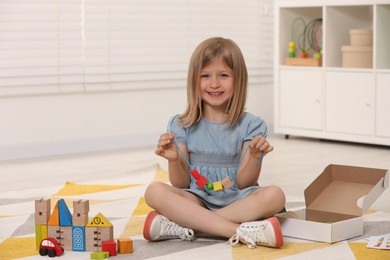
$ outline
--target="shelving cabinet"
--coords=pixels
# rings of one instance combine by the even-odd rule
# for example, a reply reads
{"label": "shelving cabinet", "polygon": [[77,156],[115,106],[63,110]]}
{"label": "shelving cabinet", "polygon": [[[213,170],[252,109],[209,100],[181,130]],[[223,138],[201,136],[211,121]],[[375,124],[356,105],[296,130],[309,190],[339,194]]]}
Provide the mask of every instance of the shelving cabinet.
{"label": "shelving cabinet", "polygon": [[[353,1],[343,0],[325,0],[319,1],[297,0],[275,0],[275,24],[274,105],[274,129],[276,134],[292,135],[335,140],[375,144],[390,146],[390,0],[357,0]],[[319,66],[296,66],[286,65],[285,61],[289,54],[289,44],[295,33],[293,25],[297,18],[302,19],[307,23],[315,19],[322,18],[322,26],[320,30],[319,44],[322,48],[322,61]],[[373,34],[372,55],[372,66],[361,68],[349,68],[343,66],[343,46],[350,45],[350,32],[354,29],[372,29]],[[295,48],[296,56],[300,55],[299,49]]]}

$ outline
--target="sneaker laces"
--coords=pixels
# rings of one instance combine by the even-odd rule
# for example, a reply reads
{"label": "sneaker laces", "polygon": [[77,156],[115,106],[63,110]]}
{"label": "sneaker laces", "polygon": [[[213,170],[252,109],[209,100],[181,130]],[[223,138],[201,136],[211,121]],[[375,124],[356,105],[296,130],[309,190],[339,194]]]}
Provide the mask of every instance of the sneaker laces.
{"label": "sneaker laces", "polygon": [[250,248],[252,249],[257,247],[257,244],[261,244],[268,245],[268,243],[264,242],[266,239],[264,235],[264,233],[259,231],[259,226],[262,230],[266,227],[266,223],[262,223],[258,226],[239,227],[236,232],[236,234],[231,237],[228,242],[232,245],[236,245],[240,241],[245,244]]}
{"label": "sneaker laces", "polygon": [[191,241],[195,239],[194,235],[194,231],[192,229],[186,228],[175,223],[167,219],[162,219],[161,224],[161,237],[168,238],[180,238],[183,240]]}

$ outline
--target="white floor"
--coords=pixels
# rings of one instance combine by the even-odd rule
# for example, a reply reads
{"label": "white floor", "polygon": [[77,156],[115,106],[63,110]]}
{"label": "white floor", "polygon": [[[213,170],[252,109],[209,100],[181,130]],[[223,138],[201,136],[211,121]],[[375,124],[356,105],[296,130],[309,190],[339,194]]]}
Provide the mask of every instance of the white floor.
{"label": "white floor", "polygon": [[[33,236],[33,223],[27,223],[34,209],[33,200],[37,198],[49,196],[59,191],[66,182],[104,184],[138,183],[147,184],[152,180],[158,163],[163,169],[167,169],[166,161],[154,154],[154,147],[144,149],[97,152],[84,154],[60,156],[0,162],[0,213],[9,216],[1,219],[2,223],[0,227],[0,243],[12,234],[16,236]],[[268,139],[274,145],[275,150],[264,158],[262,171],[259,182],[263,186],[273,184],[281,186],[287,197],[288,209],[296,206],[301,208],[304,204],[304,190],[323,170],[328,164],[341,164],[386,169],[390,169],[390,147],[385,147],[308,139],[293,137],[287,140],[282,136],[273,136]],[[122,200],[94,206],[92,216],[100,211],[109,213],[115,227],[115,234],[121,233],[143,193],[145,185],[140,188],[121,191],[127,194],[123,200],[123,195],[112,191],[112,196],[121,196]],[[164,257],[157,259],[194,259],[205,253],[211,255],[218,251],[224,259],[232,259],[232,250],[226,250],[226,243],[222,243],[191,249],[196,244],[185,244],[185,250],[177,250],[177,246],[167,247],[165,243],[153,251],[155,254],[159,250],[172,249],[164,253]],[[367,224],[367,236],[376,235],[389,232],[387,219],[390,213],[390,189],[387,189],[370,208],[381,214],[370,214],[364,217]],[[329,259],[336,255],[341,259],[355,259],[348,243],[344,242],[336,246],[307,252],[293,256],[286,255],[288,259]],[[141,238],[136,236],[134,241],[138,250],[135,254],[142,259],[144,249],[149,253],[148,257],[153,257],[150,245]],[[65,259],[84,259],[89,253],[67,252]],[[88,199],[102,199],[107,193],[97,193],[81,198]],[[41,256],[33,255],[27,259],[37,259]],[[291,238],[285,238],[285,242],[295,240]],[[117,259],[127,259],[125,255]],[[136,194],[131,195],[125,192],[132,192]],[[194,256],[189,258],[189,252]]]}
{"label": "white floor", "polygon": [[[259,181],[261,185],[275,184],[281,186],[287,195],[287,201],[303,201],[303,191],[322,171],[329,164],[341,164],[386,169],[390,169],[390,147],[317,140],[292,137],[286,140],[283,136],[271,136],[268,141],[275,147],[274,151],[266,156],[263,163],[263,169]],[[66,182],[84,182],[92,179],[96,180],[107,176],[120,177],[151,167],[158,163],[166,170],[166,161],[154,154],[154,147],[141,149],[100,152],[83,154],[60,156],[0,162],[0,177],[1,181],[0,192],[10,192],[20,193],[32,187],[46,187],[54,185],[62,185]],[[388,188],[374,204],[371,208],[390,212],[390,191]]]}

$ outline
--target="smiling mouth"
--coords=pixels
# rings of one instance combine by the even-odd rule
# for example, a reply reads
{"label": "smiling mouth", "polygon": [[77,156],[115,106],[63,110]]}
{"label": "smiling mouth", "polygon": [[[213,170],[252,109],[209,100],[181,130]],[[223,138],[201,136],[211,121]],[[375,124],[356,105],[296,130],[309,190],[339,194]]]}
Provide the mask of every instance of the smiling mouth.
{"label": "smiling mouth", "polygon": [[225,92],[206,92],[211,96],[216,97],[220,96]]}

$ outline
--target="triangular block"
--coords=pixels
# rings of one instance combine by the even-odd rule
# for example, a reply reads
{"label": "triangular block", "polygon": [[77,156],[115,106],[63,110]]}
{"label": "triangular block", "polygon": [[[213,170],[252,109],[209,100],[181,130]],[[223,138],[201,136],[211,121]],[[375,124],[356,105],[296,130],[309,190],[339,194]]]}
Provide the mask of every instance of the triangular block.
{"label": "triangular block", "polygon": [[59,223],[59,217],[58,202],[57,202],[54,209],[48,222],[48,226],[57,226],[61,225]]}
{"label": "triangular block", "polygon": [[111,222],[101,213],[99,213],[91,220],[90,220],[86,226],[95,227],[108,227],[112,226]]}
{"label": "triangular block", "polygon": [[58,201],[59,216],[60,226],[72,226],[72,216],[70,211],[64,200],[65,199],[62,199]]}

